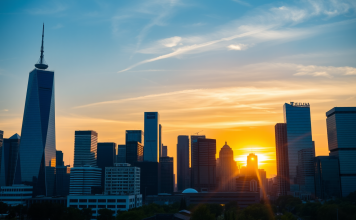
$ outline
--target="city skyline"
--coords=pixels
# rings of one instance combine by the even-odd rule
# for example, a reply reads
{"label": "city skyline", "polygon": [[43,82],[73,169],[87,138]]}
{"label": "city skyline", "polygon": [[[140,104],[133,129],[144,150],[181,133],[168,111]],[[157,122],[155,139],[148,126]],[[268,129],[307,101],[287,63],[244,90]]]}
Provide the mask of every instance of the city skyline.
{"label": "city skyline", "polygon": [[[354,57],[356,44],[350,37],[355,34],[355,4],[346,0],[341,4],[330,2],[314,2],[320,10],[307,2],[249,3],[253,8],[238,1],[224,2],[215,9],[211,3],[196,2],[192,4],[182,1],[159,1],[136,4],[137,9],[128,3],[108,3],[104,5],[91,5],[79,12],[83,17],[76,16],[74,10],[78,6],[70,3],[49,2],[34,10],[39,3],[33,0],[32,4],[0,3],[1,27],[11,31],[4,32],[0,55],[0,126],[6,139],[21,131],[28,75],[38,56],[39,38],[43,20],[46,25],[46,61],[56,74],[56,148],[63,151],[65,164],[73,166],[74,134],[75,130],[95,130],[98,134],[98,142],[114,142],[119,145],[125,143],[125,130],[144,130],[143,112],[159,112],[162,126],[162,143],[168,147],[168,156],[176,158],[177,135],[192,135],[199,131],[209,139],[216,139],[217,153],[227,140],[239,165],[245,165],[246,155],[254,152],[259,158],[259,167],[266,170],[269,178],[276,174],[274,124],[283,122],[283,103],[293,102],[310,103],[312,133],[316,148],[316,156],[328,155],[328,149],[325,113],[336,106],[356,106],[356,98]],[[129,27],[125,15],[138,25],[139,33]],[[119,16],[120,8],[133,11],[131,17],[126,14]],[[91,35],[90,29],[94,27],[101,33]],[[250,19],[256,14],[268,20]],[[11,13],[23,13],[14,20]],[[192,21],[182,19],[187,12]],[[92,49],[85,46],[96,42]],[[12,47],[17,40],[19,47]],[[20,23],[27,19],[26,25]]]}

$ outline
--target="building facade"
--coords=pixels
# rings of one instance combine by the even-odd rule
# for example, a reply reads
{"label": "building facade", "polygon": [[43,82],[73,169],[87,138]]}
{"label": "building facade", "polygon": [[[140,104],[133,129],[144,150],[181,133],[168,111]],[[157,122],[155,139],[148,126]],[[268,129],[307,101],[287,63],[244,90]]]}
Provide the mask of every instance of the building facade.
{"label": "building facade", "polygon": [[56,169],[56,191],[55,195],[58,196],[65,196],[69,195],[70,181],[70,171],[71,169],[68,164],[68,166],[57,166]]}
{"label": "building facade", "polygon": [[126,163],[126,145],[118,145],[117,148],[117,157],[116,162],[119,163]]}
{"label": "building facade", "polygon": [[160,173],[161,171],[160,178],[161,185],[159,193],[164,193],[173,194],[174,190],[174,162],[173,157],[161,157],[160,160]]}
{"label": "building facade", "polygon": [[329,156],[317,156],[314,163],[315,171],[315,197],[322,199],[331,199],[337,197],[341,197],[341,186],[339,172],[339,162],[337,157]]}
{"label": "building facade", "polygon": [[15,173],[17,164],[18,166],[19,164],[18,156],[19,154],[20,141],[20,137],[17,133],[7,139],[3,139],[3,143],[2,152],[1,154],[3,158],[1,159],[2,163],[1,167],[0,168],[0,186],[10,186],[16,183],[20,183],[19,177],[19,173],[17,173],[17,181],[15,181],[16,174]]}
{"label": "building facade", "polygon": [[140,195],[140,167],[134,167],[127,163],[116,163],[114,167],[105,167],[105,194],[112,195]]}
{"label": "building facade", "polygon": [[342,194],[343,198],[356,190],[356,159],[355,161],[356,155],[356,107],[336,107],[326,112],[327,120],[326,118],[327,126],[328,140],[328,144],[330,152],[330,156],[334,156],[339,159],[341,187]]}
{"label": "building facade", "polygon": [[3,167],[4,165],[3,166],[4,161],[3,154],[3,135],[4,133],[1,129],[0,132],[0,186],[4,186],[6,185],[4,169]]}
{"label": "building facade", "polygon": [[183,135],[179,135],[178,137],[177,150],[177,185],[178,191],[182,191],[187,188],[190,188],[190,177],[189,166],[190,168],[189,161],[190,160],[189,153],[189,136]]}
{"label": "building facade", "polygon": [[80,167],[86,165],[93,166],[97,166],[97,144],[98,136],[97,132],[89,130],[87,131],[75,131],[75,136],[74,157],[74,167]]}
{"label": "building facade", "polygon": [[314,159],[315,155],[313,147],[308,149],[303,149],[299,151],[298,152],[298,171],[297,175],[299,187],[300,187],[300,191],[304,193],[308,192],[309,193],[313,196],[315,193],[315,189],[314,174],[315,170],[314,165]]}
{"label": "building facade", "polygon": [[275,133],[276,151],[276,155],[277,175],[278,195],[283,196],[287,195],[287,192],[290,191],[289,174],[288,152],[287,130],[287,126],[286,123],[277,123],[275,126]]}
{"label": "building facade", "polygon": [[161,157],[167,157],[168,155],[168,151],[167,146],[166,146],[162,144],[162,153]]}
{"label": "building facade", "polygon": [[142,145],[144,142],[143,143],[144,139],[144,132],[141,130],[126,130],[126,136],[125,134],[126,139],[125,141],[127,142],[132,141],[136,141],[141,143]]}
{"label": "building facade", "polygon": [[219,178],[219,191],[225,191],[230,192],[235,191],[235,178],[237,174],[237,170],[236,163],[234,160],[233,151],[227,144],[225,141],[225,144],[221,149],[219,153],[219,167],[217,170]]}
{"label": "building facade", "polygon": [[104,191],[105,181],[105,168],[108,167],[113,167],[116,162],[116,143],[110,142],[106,142],[108,143],[98,143],[97,146],[97,166],[102,169],[101,177],[101,181],[102,191]]}
{"label": "building facade", "polygon": [[160,151],[161,147],[159,146],[160,142],[160,133],[159,124],[160,118],[158,112],[145,112],[144,115],[144,161],[153,162],[159,162]]}
{"label": "building facade", "polygon": [[199,192],[212,191],[216,190],[216,157],[215,159],[216,151],[216,139],[205,139],[199,138],[194,140],[192,147],[192,188],[196,189]]}
{"label": "building facade", "polygon": [[141,168],[140,169],[140,194],[142,194],[143,200],[145,199],[147,195],[156,195],[159,193],[160,187],[160,163],[156,162],[148,162],[144,161],[142,162],[137,162],[132,164],[132,166]]}
{"label": "building facade", "polygon": [[56,151],[56,166],[64,166],[63,156],[63,152],[61,151]]}
{"label": "building facade", "polygon": [[69,194],[72,195],[83,195],[98,194],[102,193],[101,182],[101,174],[102,170],[101,169],[96,167],[92,167],[88,165],[86,165],[82,167],[75,167],[71,168],[70,175],[70,187]]}
{"label": "building facade", "polygon": [[11,186],[1,186],[0,189],[0,202],[3,202],[10,206],[25,205],[26,205],[26,200],[32,198],[33,188],[32,186],[28,186],[21,184],[15,184]]}
{"label": "building facade", "polygon": [[126,143],[126,163],[132,164],[133,163],[138,162],[142,162],[143,160],[143,156],[144,148],[142,144],[140,142],[136,141],[129,141],[127,142]]}

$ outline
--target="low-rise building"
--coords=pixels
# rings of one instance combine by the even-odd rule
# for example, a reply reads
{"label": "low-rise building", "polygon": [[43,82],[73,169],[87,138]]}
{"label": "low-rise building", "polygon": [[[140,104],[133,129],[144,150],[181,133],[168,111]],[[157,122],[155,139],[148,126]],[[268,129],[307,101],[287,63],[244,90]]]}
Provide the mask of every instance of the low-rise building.
{"label": "low-rise building", "polygon": [[0,201],[12,206],[16,206],[22,204],[22,205],[26,205],[26,200],[32,198],[33,187],[31,186],[24,185],[20,184],[15,184],[11,186],[1,186],[0,189]]}
{"label": "low-rise building", "polygon": [[85,165],[82,167],[75,167],[71,168],[70,175],[70,187],[69,194],[72,195],[86,195],[102,193],[101,190],[101,169],[96,167],[93,167],[89,165]]}
{"label": "low-rise building", "polygon": [[112,195],[136,195],[140,194],[140,167],[133,167],[127,163],[115,163],[115,167],[105,167],[105,194]]}

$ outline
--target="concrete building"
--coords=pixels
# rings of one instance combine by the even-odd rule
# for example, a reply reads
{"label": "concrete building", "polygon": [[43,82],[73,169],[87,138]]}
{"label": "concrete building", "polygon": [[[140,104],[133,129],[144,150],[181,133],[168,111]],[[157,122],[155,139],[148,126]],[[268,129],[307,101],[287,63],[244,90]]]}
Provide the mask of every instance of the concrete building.
{"label": "concrete building", "polygon": [[134,167],[127,163],[116,163],[114,167],[106,167],[105,172],[105,194],[112,195],[140,195],[140,167]]}
{"label": "concrete building", "polygon": [[151,162],[159,162],[160,151],[161,147],[159,146],[160,144],[160,124],[159,122],[160,118],[158,112],[145,112],[144,115],[144,161]]}
{"label": "concrete building", "polygon": [[225,144],[221,149],[219,153],[219,167],[217,171],[219,177],[219,181],[218,183],[219,187],[219,191],[221,191],[230,192],[235,191],[235,180],[237,173],[237,169],[236,164],[234,160],[233,151],[227,144],[227,142],[225,142]]}
{"label": "concrete building", "polygon": [[75,167],[71,168],[70,177],[70,192],[69,190],[70,195],[83,195],[98,194],[102,193],[101,182],[101,174],[102,170],[100,168],[94,167],[87,165],[86,165],[82,167]]}
{"label": "concrete building", "polygon": [[276,149],[276,153],[277,175],[277,180],[278,190],[277,194],[281,196],[287,195],[287,192],[290,191],[289,174],[288,152],[287,130],[287,124],[285,123],[277,123],[275,126],[275,133]]}
{"label": "concrete building", "polygon": [[177,185],[178,191],[182,191],[187,188],[190,188],[190,177],[189,166],[190,168],[189,161],[190,157],[189,156],[189,136],[183,135],[179,135],[177,139],[177,168]]}
{"label": "concrete building", "polygon": [[93,166],[93,167],[97,166],[97,144],[98,136],[97,132],[90,130],[86,131],[75,131],[75,136],[74,157],[74,167],[80,167],[86,165]]}
{"label": "concrete building", "polygon": [[356,190],[356,133],[356,107],[336,107],[326,112],[327,120],[326,118],[327,126],[328,140],[328,144],[330,152],[330,156],[334,156],[339,159],[340,171],[340,175],[342,196],[345,197]]}
{"label": "concrete building", "polygon": [[26,205],[26,200],[32,198],[33,188],[33,186],[28,186],[21,184],[15,184],[11,186],[1,186],[0,189],[0,201],[12,206],[22,205]]}

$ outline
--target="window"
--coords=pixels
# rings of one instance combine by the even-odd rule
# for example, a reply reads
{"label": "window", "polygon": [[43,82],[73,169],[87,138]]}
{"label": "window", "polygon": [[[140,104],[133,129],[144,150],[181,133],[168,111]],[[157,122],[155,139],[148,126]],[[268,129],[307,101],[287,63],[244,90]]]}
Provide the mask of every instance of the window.
{"label": "window", "polygon": [[70,205],[70,207],[77,208],[77,205]]}
{"label": "window", "polygon": [[117,202],[120,203],[126,203],[126,199],[117,199]]}
{"label": "window", "polygon": [[117,208],[126,208],[126,205],[117,205]]}
{"label": "window", "polygon": [[82,203],[87,203],[87,199],[79,199],[79,202]]}
{"label": "window", "polygon": [[70,202],[73,203],[77,203],[78,201],[78,199],[70,199]]}
{"label": "window", "polygon": [[101,209],[106,208],[106,205],[98,205],[98,208]]}
{"label": "window", "polygon": [[108,199],[108,201],[106,202],[111,203],[115,203],[115,199]]}
{"label": "window", "polygon": [[115,208],[115,205],[107,205],[107,208]]}
{"label": "window", "polygon": [[79,208],[87,208],[87,205],[79,205]]}
{"label": "window", "polygon": [[106,199],[98,199],[98,202],[101,203],[106,203]]}
{"label": "window", "polygon": [[96,205],[88,205],[88,208],[96,208]]}
{"label": "window", "polygon": [[89,203],[96,203],[96,199],[89,199]]}

